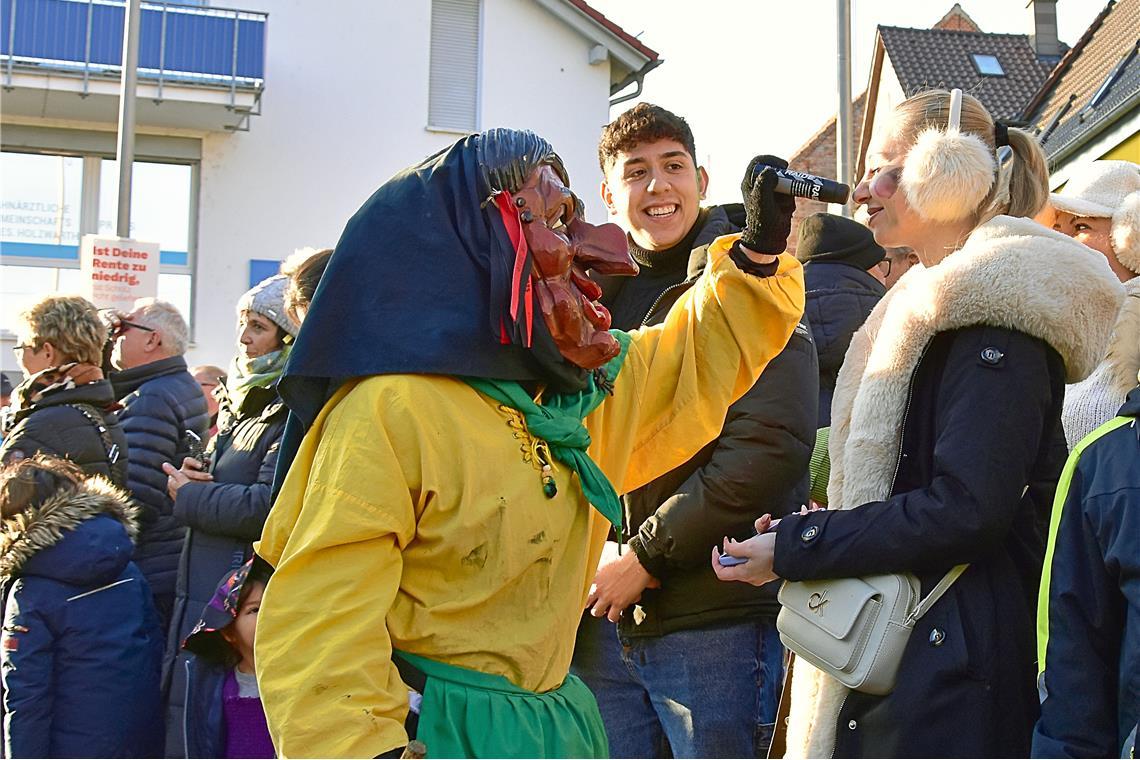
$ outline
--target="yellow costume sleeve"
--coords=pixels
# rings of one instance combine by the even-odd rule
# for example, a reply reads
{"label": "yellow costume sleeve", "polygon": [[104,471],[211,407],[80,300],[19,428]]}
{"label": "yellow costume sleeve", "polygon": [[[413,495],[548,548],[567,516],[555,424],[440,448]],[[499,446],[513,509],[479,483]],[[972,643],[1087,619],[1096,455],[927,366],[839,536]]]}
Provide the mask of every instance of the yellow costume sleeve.
{"label": "yellow costume sleeve", "polygon": [[728,406],[751,388],[767,363],[784,348],[804,310],[805,299],[802,266],[790,255],[780,255],[777,273],[769,278],[744,274],[727,255],[738,235],[719,237],[709,248],[709,262],[702,277],[676,302],[662,324],[632,332],[631,348],[615,384],[615,393],[586,419],[593,443],[589,452],[620,494],[630,492],[686,462],[721,431]]}
{"label": "yellow costume sleeve", "polygon": [[372,757],[408,743],[403,724],[407,709],[407,691],[391,661],[391,642],[384,620],[399,587],[402,567],[401,551],[414,534],[417,508],[417,462],[401,461],[400,448],[380,422],[400,400],[353,392],[350,383],[327,404],[302,444],[257,549],[276,569],[263,599],[256,636],[256,667],[262,701],[275,707],[266,714],[278,757],[304,756],[317,748],[328,757]]}

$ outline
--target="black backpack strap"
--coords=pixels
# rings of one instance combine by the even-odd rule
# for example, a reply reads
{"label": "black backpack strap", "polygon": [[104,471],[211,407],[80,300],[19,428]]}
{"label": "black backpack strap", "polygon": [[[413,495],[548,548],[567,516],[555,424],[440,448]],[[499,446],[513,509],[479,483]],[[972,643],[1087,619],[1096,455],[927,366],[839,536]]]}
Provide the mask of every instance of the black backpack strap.
{"label": "black backpack strap", "polygon": [[94,426],[102,442],[111,474],[111,480],[118,486],[126,486],[126,462],[118,445],[113,442],[104,419],[97,409],[91,405],[80,403],[70,403],[63,405],[76,409]]}

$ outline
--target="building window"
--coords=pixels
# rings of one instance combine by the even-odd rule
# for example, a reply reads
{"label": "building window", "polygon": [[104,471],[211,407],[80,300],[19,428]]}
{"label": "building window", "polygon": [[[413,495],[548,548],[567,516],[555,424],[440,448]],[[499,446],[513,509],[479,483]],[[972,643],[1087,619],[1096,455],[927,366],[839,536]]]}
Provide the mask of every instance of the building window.
{"label": "building window", "polygon": [[431,21],[428,128],[451,131],[475,132],[478,124],[480,13],[480,0],[432,0]]}
{"label": "building window", "polygon": [[[78,251],[83,223],[90,232],[114,237],[117,206],[118,163],[108,158],[7,152],[0,153],[0,172],[5,178],[0,190],[0,332],[14,332],[19,313],[47,294],[74,293],[80,289]],[[157,296],[174,304],[190,322],[192,318],[193,255],[191,239],[195,170],[193,165],[135,161],[132,188],[131,237],[160,243],[160,270]],[[95,219],[81,221],[81,207],[85,197],[91,197]]]}
{"label": "building window", "polygon": [[984,76],[1004,76],[1005,74],[1000,62],[996,56],[985,54],[971,54],[971,58],[978,73]]}

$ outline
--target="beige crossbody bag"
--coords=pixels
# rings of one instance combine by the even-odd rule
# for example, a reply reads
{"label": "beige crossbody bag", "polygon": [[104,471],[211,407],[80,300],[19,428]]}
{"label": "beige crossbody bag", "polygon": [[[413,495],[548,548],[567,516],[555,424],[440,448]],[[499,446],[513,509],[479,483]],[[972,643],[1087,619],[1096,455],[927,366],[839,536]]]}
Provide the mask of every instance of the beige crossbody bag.
{"label": "beige crossbody bag", "polygon": [[884,695],[892,692],[905,647],[915,625],[969,566],[963,564],[954,567],[943,577],[927,597],[919,602],[920,586],[918,579],[911,573],[895,573],[865,577],[783,583],[777,597],[782,607],[776,621],[782,644],[814,666],[830,674],[848,688],[875,695]]}

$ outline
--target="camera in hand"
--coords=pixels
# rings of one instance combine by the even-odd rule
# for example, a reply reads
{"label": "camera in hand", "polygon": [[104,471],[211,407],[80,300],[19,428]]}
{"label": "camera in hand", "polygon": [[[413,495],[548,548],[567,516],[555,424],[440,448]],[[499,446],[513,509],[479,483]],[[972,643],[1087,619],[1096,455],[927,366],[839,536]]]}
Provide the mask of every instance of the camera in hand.
{"label": "camera in hand", "polygon": [[845,204],[850,196],[850,187],[844,183],[789,169],[781,169],[758,163],[753,170],[756,177],[766,168],[771,168],[776,174],[778,178],[775,192],[825,203]]}

